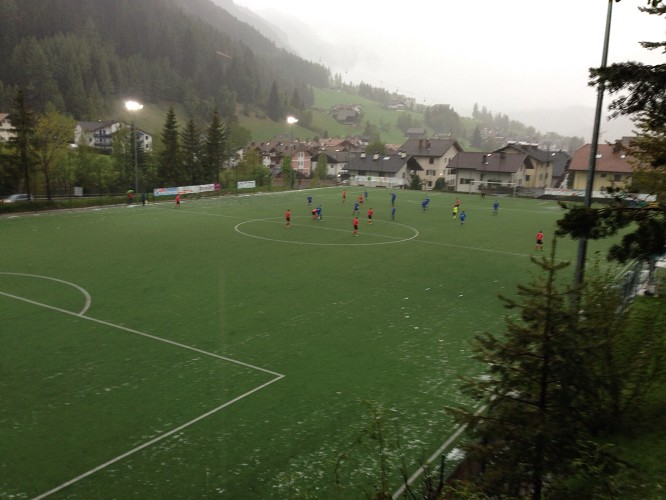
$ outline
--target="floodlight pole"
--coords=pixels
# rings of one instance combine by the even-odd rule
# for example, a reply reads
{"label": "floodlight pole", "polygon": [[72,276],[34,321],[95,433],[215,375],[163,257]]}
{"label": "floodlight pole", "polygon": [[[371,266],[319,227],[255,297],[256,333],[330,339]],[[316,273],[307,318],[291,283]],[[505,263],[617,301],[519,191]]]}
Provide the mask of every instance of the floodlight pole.
{"label": "floodlight pole", "polygon": [[[289,154],[290,160],[290,189],[293,189],[293,149],[294,151],[293,144],[293,130],[294,124],[298,122],[298,118],[291,115],[287,117],[287,122],[290,126],[290,141],[289,145],[290,155]],[[285,181],[286,183],[286,178]]]}
{"label": "floodlight pole", "polygon": [[[596,108],[587,174],[587,180],[583,206],[587,209],[591,208],[597,155],[600,129],[601,116],[603,104],[603,98],[605,90],[605,83],[603,79],[600,79],[598,84]],[[583,237],[579,241],[575,274],[575,285],[578,286],[582,285],[584,277],[584,272],[587,249],[587,238]],[[601,69],[605,68],[607,64],[613,1],[618,0],[608,0],[605,34],[602,56]]]}
{"label": "floodlight pole", "polygon": [[135,117],[136,111],[143,109],[143,105],[135,101],[130,100],[125,103],[126,108],[131,114],[132,119],[131,124],[132,140],[134,152],[134,159],[135,181],[135,196],[138,196],[139,191],[138,170],[138,140],[136,132],[135,121]]}

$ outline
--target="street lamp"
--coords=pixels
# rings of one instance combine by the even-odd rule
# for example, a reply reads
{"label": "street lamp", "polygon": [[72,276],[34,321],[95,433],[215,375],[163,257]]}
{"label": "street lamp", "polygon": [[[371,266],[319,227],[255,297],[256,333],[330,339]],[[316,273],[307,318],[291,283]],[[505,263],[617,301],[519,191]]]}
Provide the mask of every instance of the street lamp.
{"label": "street lamp", "polygon": [[72,205],[72,200],[71,198],[72,194],[71,171],[71,153],[77,151],[78,145],[76,144],[68,144],[68,162],[67,177],[66,188],[68,193],[69,203],[70,209]]}
{"label": "street lamp", "polygon": [[135,127],[135,118],[136,112],[142,109],[143,105],[137,102],[138,101],[129,100],[124,103],[126,108],[131,114],[132,119],[131,124],[132,138],[134,153],[135,181],[135,192],[137,196],[139,189],[138,174],[138,147],[136,134]]}
{"label": "street lamp", "polygon": [[[597,98],[592,137],[589,160],[587,172],[587,180],[583,206],[587,209],[591,208],[595,174],[601,118],[603,103],[603,98],[605,91],[605,82],[601,79],[598,84],[597,93]],[[575,285],[580,286],[583,282],[588,240],[585,235],[579,241],[576,264],[575,275]],[[601,68],[606,68],[608,56],[613,0],[608,0],[608,4],[606,18],[606,22],[602,55]],[[576,295],[576,305],[578,305],[578,295]]]}
{"label": "street lamp", "polygon": [[290,126],[290,142],[293,142],[293,128],[294,124],[298,122],[298,118],[295,117],[291,115],[287,117],[287,122]]}
{"label": "street lamp", "polygon": [[[290,153],[290,162],[291,160],[290,169],[290,179],[291,189],[293,189],[293,158],[292,160],[293,154],[293,130],[294,124],[298,122],[298,118],[291,115],[287,116],[287,122],[290,126],[290,141],[289,145]],[[300,177],[299,180],[300,182]]]}

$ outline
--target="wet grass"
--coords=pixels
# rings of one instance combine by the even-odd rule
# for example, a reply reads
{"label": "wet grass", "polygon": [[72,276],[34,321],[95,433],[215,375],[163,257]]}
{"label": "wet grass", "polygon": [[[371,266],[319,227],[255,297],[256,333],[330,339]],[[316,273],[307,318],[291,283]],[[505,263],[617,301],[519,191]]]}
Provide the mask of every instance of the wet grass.
{"label": "wet grass", "polygon": [[[171,203],[0,218],[3,239],[0,281],[1,406],[0,439],[0,497],[29,498],[60,487],[53,498],[145,498],[225,496],[235,498],[335,497],[358,498],[378,484],[376,436],[365,437],[371,408],[383,414],[392,451],[390,484],[400,486],[400,450],[410,471],[434,452],[453,430],[445,405],[465,404],[458,392],[457,376],[481,371],[470,359],[469,341],[476,332],[503,328],[503,310],[497,294],[513,295],[516,283],[530,280],[535,232],[544,230],[549,244],[560,209],[554,202],[502,198],[499,216],[492,215],[492,197],[461,196],[468,218],[463,227],[450,216],[455,195],[431,193],[430,209],[421,211],[422,192],[398,191],[396,221],[390,221],[390,195],[386,189],[372,189],[361,215],[360,237],[352,237],[352,200],[362,190],[349,188],[343,205],[339,188],[184,201],[179,210]],[[313,221],[305,199],[310,193],[323,208],[323,221]],[[574,259],[576,243],[561,241],[558,257]],[[335,465],[342,452],[348,456],[339,468],[341,485],[335,486]],[[285,228],[283,214],[291,208],[294,226]],[[371,206],[375,213],[373,224],[366,223],[365,210]],[[606,243],[592,243],[590,251],[604,250]]]}

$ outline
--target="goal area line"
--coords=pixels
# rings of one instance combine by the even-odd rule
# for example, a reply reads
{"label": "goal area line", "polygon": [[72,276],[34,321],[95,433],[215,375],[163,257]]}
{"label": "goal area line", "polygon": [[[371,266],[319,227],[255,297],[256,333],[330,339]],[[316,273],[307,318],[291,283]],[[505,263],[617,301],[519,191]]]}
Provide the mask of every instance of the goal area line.
{"label": "goal area line", "polygon": [[205,419],[263,389],[282,379],[286,375],[194,347],[137,330],[98,319],[75,312],[8,293],[0,291],[0,295],[12,299],[21,301],[29,304],[103,325],[108,327],[117,329],[153,340],[198,353],[203,355],[265,373],[272,376],[270,380],[251,389],[225,402],[182,424],[103,463],[49,490],[34,497],[34,500],[45,498],[70,486],[110,466],[183,430]]}

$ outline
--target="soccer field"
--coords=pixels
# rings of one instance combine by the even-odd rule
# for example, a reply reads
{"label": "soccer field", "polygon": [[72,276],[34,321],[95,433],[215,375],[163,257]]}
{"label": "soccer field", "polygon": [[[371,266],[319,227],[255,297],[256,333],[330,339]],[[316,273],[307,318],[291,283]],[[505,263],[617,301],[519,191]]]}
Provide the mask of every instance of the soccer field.
{"label": "soccer field", "polygon": [[[544,230],[547,256],[561,208],[550,201],[460,195],[467,218],[463,226],[452,218],[453,194],[431,193],[429,209],[421,210],[424,192],[397,191],[395,221],[391,220],[390,191],[373,188],[361,208],[359,237],[352,236],[352,206],[363,188],[349,188],[343,204],[340,187],[194,200],[185,198],[180,209],[171,203],[1,217],[0,279],[0,498],[312,498],[364,498],[380,481],[378,441],[365,433],[376,414],[382,414],[383,436],[391,449],[390,482],[393,491],[401,485],[397,440],[410,474],[448,439],[455,427],[444,406],[466,404],[458,392],[458,376],[479,374],[483,368],[471,359],[470,341],[476,332],[503,330],[505,312],[497,294],[515,295],[515,284],[529,282],[538,269],[530,263],[537,231]],[[575,260],[576,242],[558,241],[558,259]],[[589,256],[611,243],[590,241]],[[311,209],[321,203],[322,221],[312,220]],[[286,228],[284,212],[292,211],[292,227]],[[375,210],[372,225],[367,222],[366,211]],[[499,213],[493,216],[492,203],[499,199]]]}

